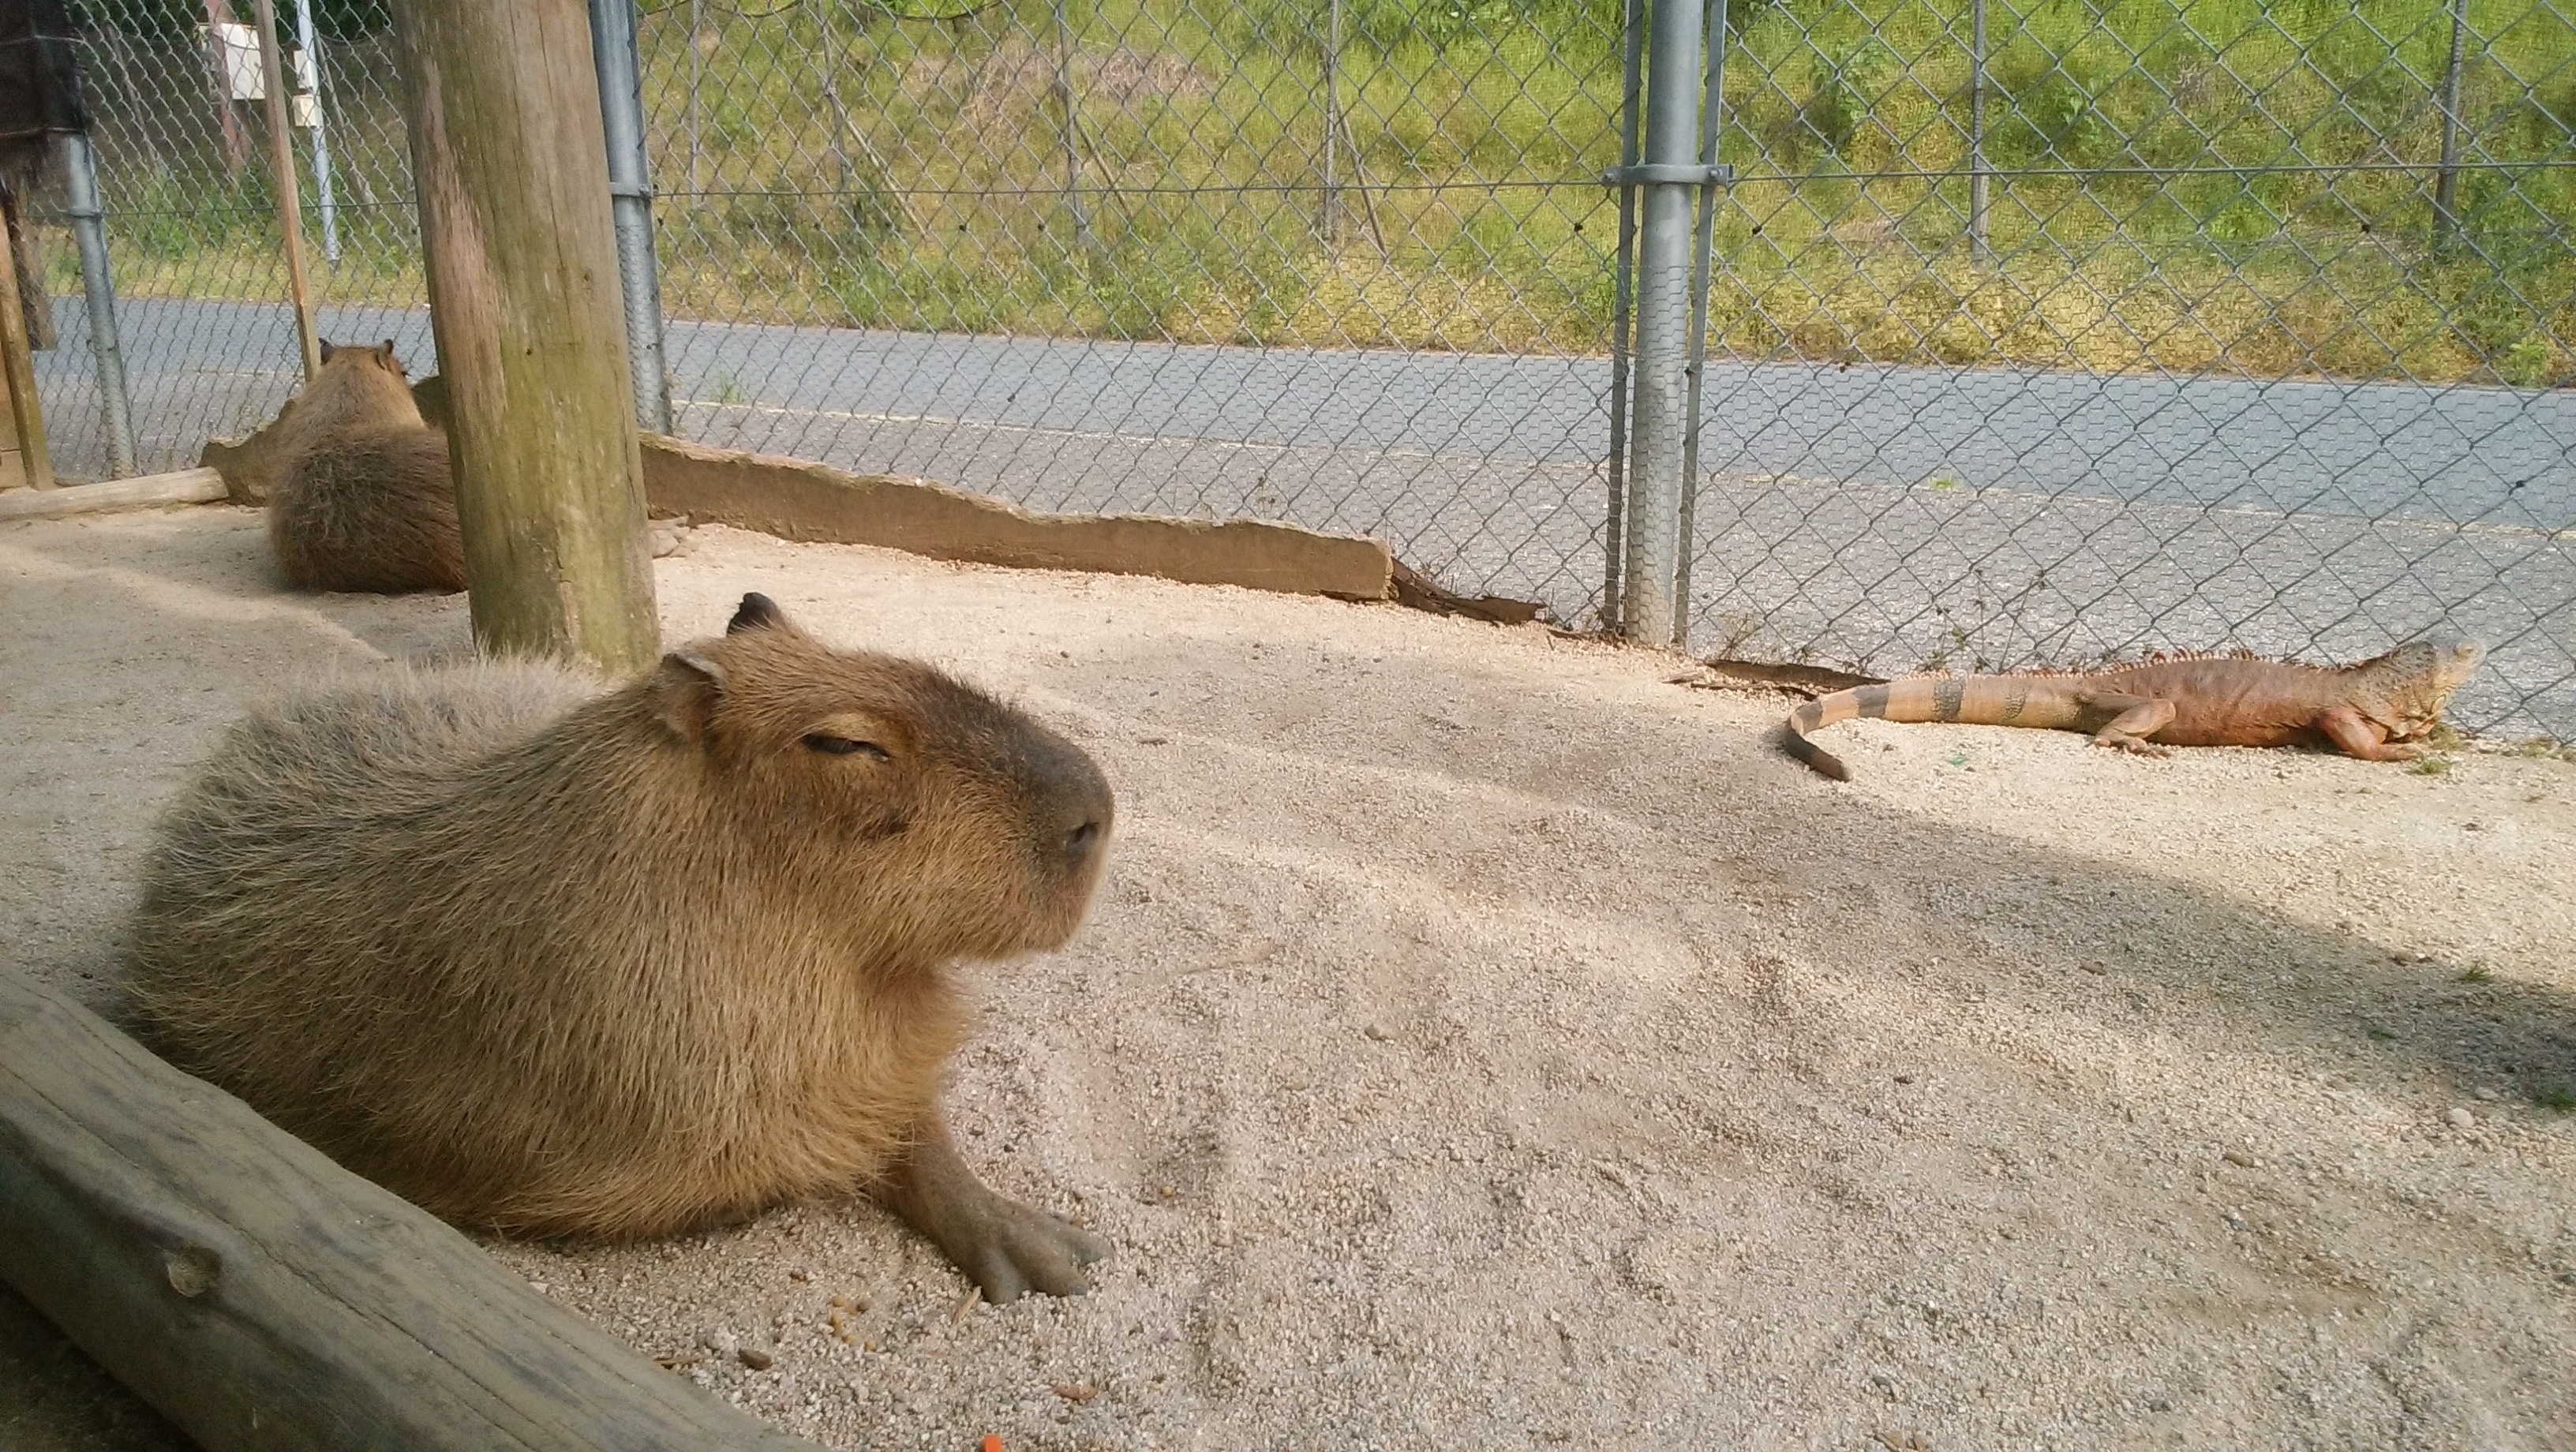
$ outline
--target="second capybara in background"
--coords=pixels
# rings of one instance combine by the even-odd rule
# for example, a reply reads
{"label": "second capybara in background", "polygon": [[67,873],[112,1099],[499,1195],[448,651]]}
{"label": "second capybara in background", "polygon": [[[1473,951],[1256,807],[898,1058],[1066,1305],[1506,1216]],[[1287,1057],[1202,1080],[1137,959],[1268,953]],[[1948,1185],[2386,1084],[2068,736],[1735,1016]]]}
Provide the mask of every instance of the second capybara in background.
{"label": "second capybara in background", "polygon": [[136,1033],[347,1165],[450,1220],[535,1235],[653,1236],[741,1217],[782,1199],[869,1190],[938,1243],[993,1301],[1083,1289],[1082,1265],[1108,1249],[1096,1236],[986,1188],[955,1150],[937,1101],[945,1065],[969,1021],[949,967],[1061,947],[1085,916],[1112,826],[1113,794],[1087,754],[1027,716],[922,663],[824,646],[750,594],[723,637],[682,646],[646,676],[610,690],[556,665],[479,665],[306,694],[238,726],[163,825],[133,930]]}
{"label": "second capybara in background", "polygon": [[375,348],[322,344],[323,368],[278,420],[276,488],[268,504],[268,532],[275,558],[288,583],[300,589],[384,593],[465,589],[466,580],[446,435],[424,423],[390,339]]}

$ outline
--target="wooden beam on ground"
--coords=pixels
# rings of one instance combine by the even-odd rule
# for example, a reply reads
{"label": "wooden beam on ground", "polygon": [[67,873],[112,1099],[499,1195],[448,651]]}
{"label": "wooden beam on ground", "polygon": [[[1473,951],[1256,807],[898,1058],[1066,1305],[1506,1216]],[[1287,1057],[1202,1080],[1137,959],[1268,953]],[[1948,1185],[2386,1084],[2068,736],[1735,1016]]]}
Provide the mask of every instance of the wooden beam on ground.
{"label": "wooden beam on ground", "polygon": [[579,655],[619,678],[649,666],[658,649],[643,495],[601,113],[586,0],[401,0],[394,6],[435,339],[442,368],[473,627],[487,653]]}
{"label": "wooden beam on ground", "polygon": [[169,1066],[69,998],[0,968],[0,1274],[124,1383],[211,1452],[356,1452],[510,1452],[514,1449],[744,1449],[748,1452],[813,1452],[812,1444],[771,1431],[546,1300],[455,1231],[269,1124],[238,1100]]}
{"label": "wooden beam on ground", "polygon": [[227,498],[228,488],[223,476],[214,468],[197,468],[162,474],[0,495],[0,521],[53,517],[118,509],[214,502]]}
{"label": "wooden beam on ground", "polygon": [[1010,566],[1151,576],[1184,582],[1371,600],[1391,598],[1394,562],[1383,542],[1255,521],[1220,522],[1130,515],[1037,515],[1003,502],[920,480],[852,474],[824,464],[708,448],[661,436],[647,436],[644,445],[646,481],[653,506],[701,522],[721,522],[794,540],[878,545],[936,558]]}

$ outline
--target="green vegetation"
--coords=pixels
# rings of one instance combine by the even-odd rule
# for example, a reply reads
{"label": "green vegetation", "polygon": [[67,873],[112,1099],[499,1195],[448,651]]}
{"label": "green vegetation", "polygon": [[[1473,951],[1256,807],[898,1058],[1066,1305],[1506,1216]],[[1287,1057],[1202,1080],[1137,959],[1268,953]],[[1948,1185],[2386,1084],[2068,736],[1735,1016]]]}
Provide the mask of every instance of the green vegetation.
{"label": "green vegetation", "polygon": [[[1278,344],[1597,353],[1608,347],[1617,206],[1592,178],[1617,160],[1620,0],[1346,0],[1335,84],[1350,145],[1327,148],[1322,0],[1068,0],[1061,46],[1052,5],[1026,0],[940,22],[833,4],[746,6],[667,0],[642,21],[667,304],[676,314],[846,325]],[[1969,240],[1970,0],[1732,0],[1725,153],[1742,178],[1719,206],[1712,344],[1748,356],[2554,383],[2576,380],[2576,23],[2563,0],[2469,0],[2460,154],[2485,165],[2460,172],[2455,229],[2432,205],[2450,27],[2445,0],[1992,1],[1984,152],[1992,180],[1987,256]],[[177,236],[122,221],[117,242],[130,291],[218,289],[268,256],[264,232],[208,222],[204,196],[253,219],[263,200],[200,188]],[[390,228],[356,246],[330,284],[340,297],[418,295],[407,232]],[[399,176],[389,104],[342,85],[354,159]]]}

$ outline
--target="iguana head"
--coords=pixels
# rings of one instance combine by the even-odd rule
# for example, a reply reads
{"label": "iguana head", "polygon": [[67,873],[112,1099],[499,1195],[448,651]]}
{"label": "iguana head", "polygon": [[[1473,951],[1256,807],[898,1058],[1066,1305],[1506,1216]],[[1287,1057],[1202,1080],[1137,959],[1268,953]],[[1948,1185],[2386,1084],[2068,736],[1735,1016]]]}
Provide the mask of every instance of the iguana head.
{"label": "iguana head", "polygon": [[2447,699],[2470,678],[2486,653],[2483,644],[2462,636],[2440,634],[2409,642],[2366,664],[2376,691],[2369,712],[2395,741],[2426,736],[2438,722]]}

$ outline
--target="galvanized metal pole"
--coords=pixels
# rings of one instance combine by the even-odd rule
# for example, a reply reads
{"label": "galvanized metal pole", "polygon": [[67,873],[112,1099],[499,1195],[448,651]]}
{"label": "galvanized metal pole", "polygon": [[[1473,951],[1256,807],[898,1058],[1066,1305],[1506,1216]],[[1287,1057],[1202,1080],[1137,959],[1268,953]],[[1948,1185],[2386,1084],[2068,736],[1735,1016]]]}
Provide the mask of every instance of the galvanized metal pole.
{"label": "galvanized metal pole", "polygon": [[2467,0],[2452,0],[2450,7],[2451,29],[2442,100],[2440,169],[2435,183],[2436,245],[2448,245],[2459,229],[2457,194],[2459,158],[2459,120],[2464,49],[2467,26]]}
{"label": "galvanized metal pole", "polygon": [[140,472],[125,370],[122,358],[101,201],[96,178],[94,153],[86,134],[67,133],[60,137],[66,207],[78,247],[90,332],[90,345],[97,371],[112,477],[125,478]]}
{"label": "galvanized metal pole", "polygon": [[309,72],[313,109],[312,146],[318,206],[323,233],[325,260],[338,262],[341,252],[338,229],[334,179],[327,138],[328,126],[322,62],[312,18],[312,0],[296,0],[297,22],[302,68]]}
{"label": "galvanized metal pole", "polygon": [[666,368],[646,135],[640,95],[640,66],[631,0],[589,0],[593,56],[598,80],[635,411],[639,428],[664,435],[673,430]]}
{"label": "galvanized metal pole", "polygon": [[1054,0],[1052,9],[1055,41],[1055,66],[1052,87],[1061,112],[1063,149],[1066,167],[1066,194],[1077,245],[1087,255],[1093,248],[1092,227],[1081,184],[1081,148],[1078,113],[1071,74],[1071,42],[1066,0]]}
{"label": "galvanized metal pole", "polygon": [[1623,35],[1622,148],[1617,184],[1619,207],[1611,349],[1610,447],[1607,463],[1607,502],[1604,583],[1600,620],[1605,630],[1619,630],[1623,615],[1624,529],[1630,436],[1630,362],[1632,354],[1637,189],[1625,177],[1640,163],[1645,33],[1645,0],[1627,0]]}
{"label": "galvanized metal pole", "polygon": [[1698,158],[1703,76],[1703,13],[1700,0],[1656,0],[1651,9],[1647,73],[1642,205],[1637,286],[1637,347],[1632,369],[1633,401],[1621,630],[1631,640],[1663,645],[1675,638],[1684,452],[1688,429],[1689,349],[1695,194],[1707,175]]}
{"label": "galvanized metal pole", "polygon": [[1322,60],[1325,118],[1321,218],[1324,243],[1328,251],[1336,250],[1339,242],[1341,203],[1338,162],[1342,131],[1339,71],[1344,0],[1329,0],[1328,28]]}
{"label": "galvanized metal pole", "polygon": [[1687,416],[1678,521],[1679,554],[1676,567],[1673,644],[1686,649],[1689,643],[1692,573],[1696,550],[1696,501],[1700,479],[1699,457],[1702,425],[1708,298],[1712,279],[1715,206],[1724,173],[1717,167],[1723,106],[1724,59],[1728,38],[1725,0],[1704,0],[1707,43],[1699,163],[1708,171],[1708,180],[1700,187],[1694,235],[1688,374]]}
{"label": "galvanized metal pole", "polygon": [[704,25],[703,0],[691,0],[689,37],[690,65],[688,124],[689,150],[689,195],[683,206],[695,208],[703,191],[701,169],[703,156],[701,136],[702,86],[705,58],[701,37]]}
{"label": "galvanized metal pole", "polygon": [[1989,179],[1984,150],[1984,114],[1988,49],[1987,22],[1987,0],[1973,0],[1969,136],[1970,153],[1969,206],[1968,230],[1973,254],[1981,259],[1990,255],[1988,210],[1989,202]]}

